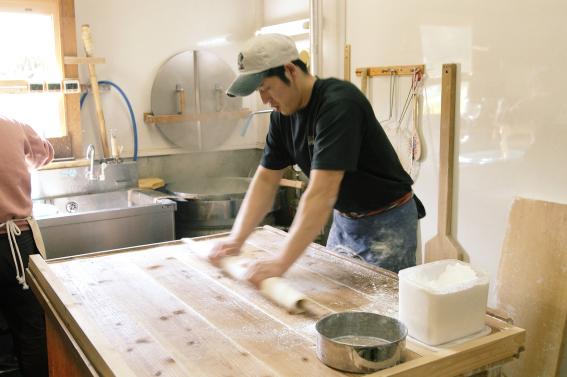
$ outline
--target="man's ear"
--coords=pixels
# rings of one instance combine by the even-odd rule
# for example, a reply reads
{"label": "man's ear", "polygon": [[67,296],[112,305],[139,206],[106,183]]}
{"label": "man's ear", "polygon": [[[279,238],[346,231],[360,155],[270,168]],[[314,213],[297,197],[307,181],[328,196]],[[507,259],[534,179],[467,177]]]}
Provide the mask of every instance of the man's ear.
{"label": "man's ear", "polygon": [[288,63],[284,65],[284,73],[286,78],[291,81],[294,79],[295,79],[296,70],[296,66],[295,65],[291,63]]}

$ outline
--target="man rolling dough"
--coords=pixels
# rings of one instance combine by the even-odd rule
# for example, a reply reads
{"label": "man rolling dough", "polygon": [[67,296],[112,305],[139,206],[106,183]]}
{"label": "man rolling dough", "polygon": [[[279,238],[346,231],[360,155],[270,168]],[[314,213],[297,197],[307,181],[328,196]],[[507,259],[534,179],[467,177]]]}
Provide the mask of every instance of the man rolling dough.
{"label": "man rolling dough", "polygon": [[263,102],[273,107],[263,157],[249,188],[229,237],[215,246],[210,255],[211,262],[218,265],[224,256],[238,254],[244,242],[271,208],[285,168],[296,163],[309,178],[309,184],[299,203],[298,210],[282,248],[277,255],[254,263],[248,270],[247,278],[256,285],[266,278],[283,275],[316,237],[333,211],[333,223],[326,246],[395,272],[414,265],[417,241],[417,220],[425,214],[423,207],[412,191],[412,180],[404,170],[384,131],[378,122],[366,97],[351,83],[335,79],[320,79],[310,74],[302,61],[292,40],[280,34],[258,35],[248,42],[238,57],[239,75],[226,92],[232,96],[246,96],[257,90]]}

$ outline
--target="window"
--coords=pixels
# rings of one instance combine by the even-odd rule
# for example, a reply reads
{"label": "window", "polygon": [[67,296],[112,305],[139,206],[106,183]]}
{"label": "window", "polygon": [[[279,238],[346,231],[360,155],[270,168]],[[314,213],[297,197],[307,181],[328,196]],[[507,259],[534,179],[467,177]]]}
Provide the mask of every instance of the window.
{"label": "window", "polygon": [[[57,14],[54,4],[48,2],[39,6],[35,3],[33,8],[0,7],[0,50],[7,52],[0,61],[0,80],[24,80],[32,83],[61,82],[63,78],[59,55],[58,31],[55,27],[58,23],[55,18]],[[15,118],[29,124],[39,133],[45,137],[59,137],[65,135],[63,94],[59,92],[45,92],[38,93],[12,94],[0,93],[0,111],[7,116]]]}
{"label": "window", "polygon": [[[65,78],[78,78],[78,71],[76,66],[63,65],[63,55],[76,56],[76,42],[73,0],[32,0],[28,1],[0,0],[0,49],[3,53],[0,62],[0,113],[30,124],[39,134],[51,139],[56,150],[56,157],[70,157],[81,154],[80,119],[78,102],[79,94],[64,94],[59,90],[50,91],[47,87],[57,89]],[[5,88],[16,80],[20,89],[25,87],[26,82],[33,85],[39,91],[33,92],[26,89],[16,94]]]}

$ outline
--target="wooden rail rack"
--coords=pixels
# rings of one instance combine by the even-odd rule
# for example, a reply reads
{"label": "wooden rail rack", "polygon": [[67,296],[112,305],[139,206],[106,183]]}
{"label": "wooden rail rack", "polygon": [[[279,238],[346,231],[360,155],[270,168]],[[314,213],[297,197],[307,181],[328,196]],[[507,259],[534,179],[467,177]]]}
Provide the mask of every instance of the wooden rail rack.
{"label": "wooden rail rack", "polygon": [[424,74],[425,70],[425,65],[401,65],[397,66],[389,66],[367,67],[357,68],[355,72],[356,72],[356,76],[362,76],[366,73],[367,77],[382,76],[389,76],[393,74],[399,76],[408,75],[412,75],[419,71]]}
{"label": "wooden rail rack", "polygon": [[361,77],[361,90],[366,96],[367,92],[368,82],[368,77],[383,76],[406,76],[413,75],[419,72],[423,74],[425,70],[425,65],[401,65],[399,66],[389,66],[367,67],[357,68],[355,72],[357,76]]}

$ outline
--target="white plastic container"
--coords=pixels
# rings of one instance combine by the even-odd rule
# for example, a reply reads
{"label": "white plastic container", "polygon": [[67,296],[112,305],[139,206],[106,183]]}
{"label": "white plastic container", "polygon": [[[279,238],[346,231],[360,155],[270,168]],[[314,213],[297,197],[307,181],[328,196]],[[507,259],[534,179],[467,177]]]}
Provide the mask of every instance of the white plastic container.
{"label": "white plastic container", "polygon": [[399,318],[408,328],[409,336],[423,343],[434,346],[449,342],[485,330],[485,316],[489,284],[489,279],[487,274],[461,261],[449,259],[424,264],[401,270],[399,274]]}

